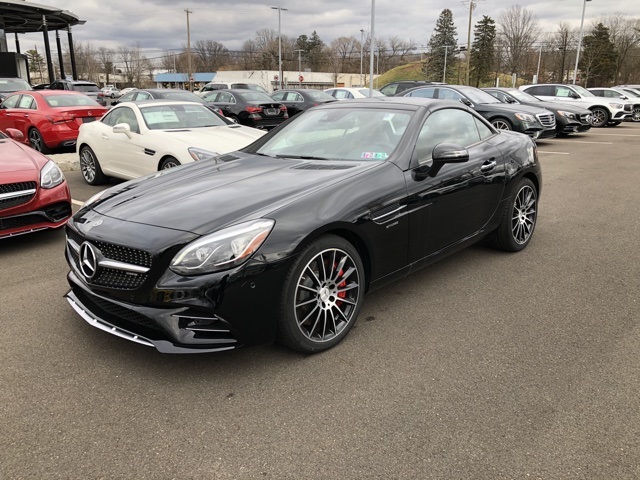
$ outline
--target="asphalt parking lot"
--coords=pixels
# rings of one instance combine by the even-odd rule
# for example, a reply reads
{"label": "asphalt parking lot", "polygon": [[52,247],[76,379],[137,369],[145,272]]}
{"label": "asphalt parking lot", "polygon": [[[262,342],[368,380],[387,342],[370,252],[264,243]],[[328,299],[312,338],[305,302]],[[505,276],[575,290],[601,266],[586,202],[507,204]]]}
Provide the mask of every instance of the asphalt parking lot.
{"label": "asphalt parking lot", "polygon": [[[3,240],[0,245],[1,314],[5,340],[0,352],[0,479],[42,478],[223,479],[523,479],[640,479],[640,263],[639,258],[640,206],[640,124],[626,123],[614,128],[594,129],[585,134],[538,142],[544,182],[535,236],[526,251],[510,255],[476,245],[366,298],[357,324],[344,342],[326,353],[306,357],[274,345],[209,355],[169,356],[94,329],[79,318],[62,297],[67,289],[63,231],[44,232]],[[67,171],[73,199],[79,204],[104,187],[85,186],[78,171]]]}

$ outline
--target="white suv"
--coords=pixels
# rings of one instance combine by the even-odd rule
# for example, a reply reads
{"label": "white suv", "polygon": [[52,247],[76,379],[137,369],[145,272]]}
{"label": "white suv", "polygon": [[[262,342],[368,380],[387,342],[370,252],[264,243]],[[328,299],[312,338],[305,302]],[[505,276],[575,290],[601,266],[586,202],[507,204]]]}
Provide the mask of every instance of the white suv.
{"label": "white suv", "polygon": [[631,91],[625,91],[624,89],[616,87],[606,88],[601,87],[597,88],[589,88],[588,90],[595,95],[599,97],[627,100],[633,104],[633,110],[631,120],[635,122],[640,122],[640,94],[636,94]]}
{"label": "white suv", "polygon": [[265,94],[269,95],[266,89],[257,84],[242,82],[212,82],[208,83],[195,92],[194,93],[199,96],[203,96],[212,91],[216,91],[222,89],[248,89],[258,91]]}
{"label": "white suv", "polygon": [[633,111],[633,102],[620,99],[610,99],[596,96],[584,88],[578,85],[554,84],[540,84],[536,85],[526,85],[518,88],[542,100],[549,101],[560,102],[568,104],[577,104],[591,110],[592,127],[603,127],[609,125],[618,125],[623,121],[631,118]]}

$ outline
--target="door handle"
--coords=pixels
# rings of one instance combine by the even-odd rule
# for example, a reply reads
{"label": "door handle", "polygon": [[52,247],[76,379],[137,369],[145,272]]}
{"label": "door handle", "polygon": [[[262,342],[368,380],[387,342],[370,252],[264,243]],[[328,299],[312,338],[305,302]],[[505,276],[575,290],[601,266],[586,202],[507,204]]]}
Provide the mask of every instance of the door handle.
{"label": "door handle", "polygon": [[488,172],[492,170],[496,167],[497,164],[495,160],[491,160],[491,161],[486,162],[480,167],[480,171],[483,172]]}
{"label": "door handle", "polygon": [[106,140],[109,140],[109,136],[105,134],[101,134],[101,137]]}

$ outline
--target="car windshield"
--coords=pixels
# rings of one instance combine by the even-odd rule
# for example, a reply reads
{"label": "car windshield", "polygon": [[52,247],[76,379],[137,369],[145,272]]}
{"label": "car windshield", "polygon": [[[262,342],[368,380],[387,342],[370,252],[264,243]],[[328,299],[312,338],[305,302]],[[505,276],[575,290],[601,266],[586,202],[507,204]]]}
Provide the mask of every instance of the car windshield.
{"label": "car windshield", "polygon": [[[369,97],[370,92],[370,88],[362,88],[357,90],[362,94],[367,97]],[[381,92],[379,90],[373,89],[372,92],[372,97],[384,97],[385,95]]]}
{"label": "car windshield", "polygon": [[72,87],[74,91],[85,92],[99,92],[100,90],[96,85],[88,84],[73,84]]}
{"label": "car windshield", "polygon": [[622,89],[623,94],[628,95],[632,97],[640,97],[640,94],[637,93],[632,90],[624,89]]}
{"label": "car windshield", "polygon": [[265,143],[254,152],[260,154],[288,158],[300,158],[326,160],[366,161],[384,161],[391,155],[399,143],[414,112],[375,108],[337,108],[335,109],[311,110],[290,123],[286,124]]}
{"label": "car windshield", "polygon": [[458,87],[458,90],[468,98],[472,103],[477,104],[489,104],[502,103],[502,102],[488,93],[476,88],[472,87]]}
{"label": "car windshield", "polygon": [[541,100],[525,92],[518,90],[509,90],[507,93],[512,96],[518,100],[526,102],[541,102]]}
{"label": "car windshield", "polygon": [[69,95],[43,95],[46,102],[50,107],[59,108],[81,106],[95,107],[102,108],[98,103],[91,98],[85,95],[67,94]]}
{"label": "car windshield", "polygon": [[175,105],[152,105],[140,107],[140,111],[147,126],[150,130],[157,130],[193,128],[197,128],[228,125],[219,116],[215,114],[206,107],[199,104],[179,104]]}
{"label": "car windshield", "polygon": [[242,98],[249,102],[265,102],[272,103],[274,100],[267,95],[263,93],[256,91],[242,91],[244,92],[238,93]]}
{"label": "car windshield", "polygon": [[572,89],[573,87],[577,93],[578,92],[581,95],[587,97],[595,97],[595,95],[586,89],[578,85],[572,85]]}
{"label": "car windshield", "polygon": [[259,85],[253,84],[246,84],[246,87],[243,88],[245,88],[259,92],[266,94],[268,94],[268,91]]}
{"label": "car windshield", "polygon": [[3,78],[5,79],[0,79],[0,91],[7,92],[12,92],[22,90],[32,90],[31,85],[27,82],[21,79],[9,79]]}

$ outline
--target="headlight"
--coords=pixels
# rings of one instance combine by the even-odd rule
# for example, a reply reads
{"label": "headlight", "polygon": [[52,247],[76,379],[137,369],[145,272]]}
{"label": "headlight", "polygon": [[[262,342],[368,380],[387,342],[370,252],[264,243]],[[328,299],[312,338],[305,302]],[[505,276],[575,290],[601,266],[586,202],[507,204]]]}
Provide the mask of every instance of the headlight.
{"label": "headlight", "polygon": [[195,275],[215,272],[233,268],[247,261],[258,249],[263,243],[273,228],[275,221],[268,219],[258,219],[233,226],[201,238],[184,247],[173,259],[170,266],[171,270],[180,275]]}
{"label": "headlight", "polygon": [[41,170],[40,175],[40,184],[42,188],[49,189],[53,188],[61,184],[64,180],[64,175],[55,162],[49,160]]}
{"label": "headlight", "polygon": [[533,115],[524,113],[515,113],[515,117],[522,121],[529,122],[534,122],[537,120],[536,119]]}
{"label": "headlight", "polygon": [[562,116],[565,117],[572,119],[576,119],[577,118],[575,114],[566,111],[562,111],[558,110],[557,113]]}
{"label": "headlight", "polygon": [[219,155],[219,153],[206,150],[194,147],[189,147],[188,151],[191,156],[195,161],[206,160],[211,159]]}
{"label": "headlight", "polygon": [[623,104],[617,103],[611,103],[608,105],[612,108],[617,109],[622,109],[624,108]]}

